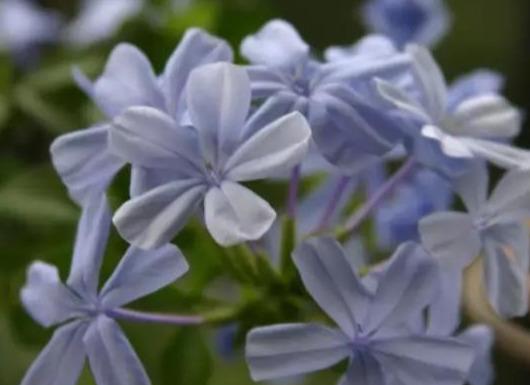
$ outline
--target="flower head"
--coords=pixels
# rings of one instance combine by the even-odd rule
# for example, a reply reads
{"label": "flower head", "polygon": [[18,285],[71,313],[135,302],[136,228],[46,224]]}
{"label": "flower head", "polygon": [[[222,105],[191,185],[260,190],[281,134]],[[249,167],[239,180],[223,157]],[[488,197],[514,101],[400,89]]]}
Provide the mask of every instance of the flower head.
{"label": "flower head", "polygon": [[[111,128],[110,120],[132,106],[148,106],[158,108],[180,122],[184,117],[184,92],[190,72],[195,68],[204,64],[220,61],[231,61],[232,51],[225,42],[198,29],[190,29],[169,59],[162,74],[157,76],[143,53],[130,44],[120,44],[113,50],[102,75],[93,83],[79,71],[75,72],[76,79],[81,87],[94,101],[109,120],[87,129],[63,135],[52,144],[51,149],[53,163],[74,200],[81,202],[90,194],[105,191],[117,172],[124,166],[125,162],[111,153],[108,147],[108,133]],[[139,193],[147,182],[143,178],[143,170],[135,169],[133,173],[132,193]]]}
{"label": "flower head", "polygon": [[271,379],[310,372],[326,368],[345,359],[349,359],[349,367],[341,382],[347,384],[364,383],[391,384],[395,383],[424,384],[443,378],[445,384],[463,384],[472,363],[473,353],[470,347],[452,338],[433,336],[407,328],[409,322],[419,316],[434,298],[438,286],[439,272],[435,262],[419,247],[412,244],[406,244],[400,247],[387,266],[377,287],[374,291],[360,280],[338,243],[327,237],[304,242],[293,254],[294,260],[306,288],[317,303],[337,325],[339,329],[313,324],[284,324],[257,328],[251,331],[247,337],[246,354],[252,377],[257,380]]}
{"label": "flower head", "polygon": [[454,173],[454,168],[462,170],[462,161],[476,158],[485,159],[503,168],[525,168],[530,166],[530,152],[518,149],[501,142],[515,136],[519,133],[521,125],[521,114],[504,98],[498,94],[496,89],[487,89],[497,87],[499,82],[487,75],[474,77],[474,81],[481,84],[475,89],[468,89],[467,96],[462,89],[464,83],[459,83],[453,95],[448,90],[442,72],[428,51],[420,46],[409,46],[407,49],[413,61],[417,88],[415,93],[407,92],[383,80],[377,81],[380,94],[405,116],[412,120],[410,131],[409,147],[416,157],[429,165]]}
{"label": "flower head", "polygon": [[188,270],[187,262],[175,246],[167,245],[148,253],[134,248],[129,249],[108,281],[98,291],[99,273],[111,222],[110,212],[106,200],[100,197],[87,203],[79,224],[71,269],[66,284],[61,283],[57,269],[53,266],[40,262],[33,263],[28,270],[27,282],[21,292],[21,299],[28,313],[44,327],[59,325],[51,340],[31,366],[21,384],[30,385],[43,382],[55,385],[72,385],[76,383],[87,357],[98,385],[120,384],[148,385],[150,382],[144,369],[132,347],[114,319],[118,316],[122,306],[157,290],[173,282]]}
{"label": "flower head", "polygon": [[431,46],[435,45],[448,32],[450,21],[450,17],[443,0],[367,0],[362,9],[363,18],[367,26],[374,32],[386,35],[386,36],[392,39],[400,48],[409,43],[416,43]]}
{"label": "flower head", "polygon": [[251,107],[250,82],[245,69],[226,63],[218,63],[201,67],[193,72],[187,85],[188,126],[160,110],[148,107],[132,107],[116,118],[110,135],[112,148],[115,154],[133,165],[144,169],[146,179],[154,179],[163,174],[156,186],[126,202],[116,213],[114,220],[122,236],[134,245],[145,248],[153,248],[170,241],[185,224],[198,207],[203,204],[206,225],[210,233],[220,245],[230,245],[259,238],[270,228],[276,214],[267,202],[239,183],[269,177],[288,170],[302,161],[309,145],[311,133],[305,119],[297,112],[286,115],[263,126],[270,111],[266,105],[247,120]]}
{"label": "flower head", "polygon": [[529,266],[529,236],[525,220],[530,216],[530,186],[528,182],[530,175],[529,171],[512,171],[506,174],[493,191],[487,200],[489,178],[486,169],[481,165],[474,165],[470,171],[456,180],[456,189],[466,205],[468,213],[454,212],[446,212],[436,213],[423,219],[420,223],[420,233],[423,242],[432,254],[439,258],[441,262],[455,269],[461,269],[471,263],[480,253],[484,253],[485,275],[485,282],[490,302],[495,309],[503,316],[515,316],[524,315],[528,309],[527,273]]}

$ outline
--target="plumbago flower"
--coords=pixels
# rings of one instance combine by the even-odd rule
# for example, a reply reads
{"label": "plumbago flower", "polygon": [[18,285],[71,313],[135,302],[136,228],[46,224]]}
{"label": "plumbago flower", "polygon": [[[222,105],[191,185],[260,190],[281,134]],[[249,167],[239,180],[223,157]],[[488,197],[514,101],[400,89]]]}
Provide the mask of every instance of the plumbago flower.
{"label": "plumbago flower", "polygon": [[[108,133],[112,126],[110,121],[131,106],[146,106],[155,107],[165,112],[178,121],[183,120],[185,108],[183,94],[190,72],[195,68],[204,64],[220,61],[232,61],[232,50],[225,42],[198,29],[189,29],[169,59],[162,74],[157,77],[146,57],[135,47],[129,44],[119,44],[112,52],[102,75],[93,83],[80,72],[76,71],[76,78],[80,86],[95,102],[108,120],[95,126],[59,137],[51,146],[52,161],[74,200],[80,203],[91,193],[105,191],[117,172],[125,165],[124,161],[110,152],[108,145]],[[134,168],[132,172],[132,195],[138,194],[143,191],[147,182],[144,178],[144,170]]]}
{"label": "plumbago flower", "polygon": [[[485,159],[500,167],[507,168],[526,168],[530,166],[530,152],[515,148],[500,141],[513,138],[519,133],[522,119],[520,113],[504,98],[495,92],[481,93],[473,97],[464,98],[460,104],[449,98],[446,84],[442,72],[428,51],[420,46],[410,46],[406,49],[413,61],[418,90],[417,94],[408,93],[384,80],[378,80],[377,85],[381,95],[405,116],[411,119],[412,123],[408,133],[410,137],[408,145],[411,152],[425,163],[452,173],[463,169],[462,160]],[[462,92],[461,88],[456,90]]]}
{"label": "plumbago flower", "polygon": [[374,32],[386,35],[396,43],[400,48],[409,43],[416,43],[429,46],[434,46],[443,38],[449,29],[450,21],[449,13],[443,1],[444,0],[367,0],[362,9],[362,13],[365,24]]}
{"label": "plumbago flower", "polygon": [[31,55],[31,49],[35,48],[39,44],[52,42],[57,38],[60,22],[58,15],[53,12],[41,8],[31,0],[3,0],[0,4],[0,49],[10,51],[15,57],[23,62]]}
{"label": "plumbago flower", "polygon": [[150,381],[140,361],[115,319],[129,319],[134,321],[138,313],[121,307],[171,283],[188,271],[188,264],[178,249],[170,244],[148,253],[134,248],[129,249],[112,275],[98,292],[98,278],[111,222],[110,212],[105,199],[101,198],[87,202],[79,224],[71,269],[66,285],[61,284],[56,267],[40,262],[33,263],[28,270],[27,282],[21,292],[21,299],[28,312],[37,322],[46,327],[60,325],[55,331],[51,340],[31,366],[22,381],[22,385],[48,384],[53,385],[74,385],[78,380],[87,356],[97,385],[149,385]]}
{"label": "plumbago flower", "polygon": [[[387,118],[382,110],[375,109],[363,101],[363,97],[354,92],[356,85],[363,84],[372,77],[392,78],[405,71],[408,65],[408,58],[395,50],[390,42],[386,42],[393,48],[389,49],[372,50],[373,44],[359,43],[355,54],[343,59],[326,62],[319,61],[310,55],[310,47],[300,36],[293,26],[282,20],[269,21],[257,34],[246,37],[241,45],[241,54],[253,64],[247,68],[251,79],[253,99],[264,102],[280,116],[292,111],[299,111],[307,118],[313,131],[313,137],[320,153],[334,165],[340,165],[342,173],[353,174],[368,162],[372,162],[388,152],[394,147],[393,122]],[[312,151],[309,160],[314,160],[309,166],[309,171],[320,168],[314,166],[323,164],[317,151]]]}
{"label": "plumbago flower", "polygon": [[462,269],[468,265],[482,252],[484,253],[485,283],[490,303],[498,313],[506,317],[519,316],[526,314],[528,310],[528,300],[527,277],[529,266],[529,237],[528,228],[525,221],[530,217],[530,172],[518,170],[507,173],[497,185],[487,200],[489,178],[486,168],[481,165],[475,165],[470,171],[455,181],[455,188],[465,203],[468,213],[454,212],[437,213],[423,219],[420,223],[420,232],[422,241],[431,253],[450,269],[457,270],[456,281],[460,279]]}
{"label": "plumbago flower", "polygon": [[250,80],[244,69],[228,63],[219,63],[204,66],[193,71],[188,82],[186,103],[191,127],[183,124],[162,111],[151,107],[132,107],[116,118],[110,131],[111,149],[125,161],[137,167],[153,170],[153,179],[164,173],[162,181],[155,187],[125,203],[115,214],[114,221],[121,235],[134,245],[144,248],[153,248],[169,242],[185,224],[200,204],[204,203],[204,218],[209,232],[219,244],[226,246],[261,238],[275,220],[275,212],[267,202],[239,183],[269,177],[288,170],[302,161],[309,145],[311,133],[306,121],[298,112],[291,113],[263,127],[261,123],[268,110],[257,111],[248,121],[251,102]]}
{"label": "plumbago flower", "polygon": [[143,6],[143,0],[115,0],[111,1],[105,0],[83,0],[79,15],[67,26],[63,32],[64,38],[66,42],[75,46],[86,46],[106,39],[112,36],[122,25],[127,20],[139,13]]}
{"label": "plumbago flower", "polygon": [[252,377],[256,380],[265,380],[311,372],[329,367],[347,358],[349,362],[348,370],[341,380],[340,384],[421,384],[442,382],[446,384],[463,384],[469,372],[473,359],[473,349],[468,345],[452,338],[431,335],[408,328],[407,324],[421,314],[436,295],[439,273],[436,262],[419,247],[411,243],[403,245],[398,249],[385,270],[376,290],[372,292],[368,286],[361,282],[338,243],[330,238],[321,238],[303,243],[293,254],[293,258],[306,288],[317,303],[340,328],[339,330],[315,324],[286,324],[256,328],[248,334],[246,346],[246,355]]}

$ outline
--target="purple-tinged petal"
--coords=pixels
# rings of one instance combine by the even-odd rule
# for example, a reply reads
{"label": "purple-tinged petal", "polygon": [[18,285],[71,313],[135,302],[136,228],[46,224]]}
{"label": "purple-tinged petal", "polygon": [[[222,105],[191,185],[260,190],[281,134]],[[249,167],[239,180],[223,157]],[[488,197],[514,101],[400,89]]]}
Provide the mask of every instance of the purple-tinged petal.
{"label": "purple-tinged petal", "polygon": [[456,135],[490,139],[512,138],[518,135],[521,129],[522,119],[520,112],[514,107],[504,98],[498,95],[492,94],[483,94],[463,101],[454,111],[451,118],[451,123],[447,126],[448,132],[452,133]]}
{"label": "purple-tinged petal", "polygon": [[198,130],[204,155],[208,161],[215,165],[223,161],[224,155],[232,152],[239,141],[241,133],[250,110],[250,102],[251,98],[250,81],[246,72],[243,68],[227,63],[217,63],[204,66],[193,71],[188,82],[187,93],[187,99],[190,117],[193,126]]}
{"label": "purple-tinged petal", "polygon": [[257,132],[245,142],[230,156],[225,165],[226,177],[236,181],[247,181],[265,178],[285,172],[301,162],[306,154],[310,144],[311,130],[305,118],[299,112],[294,112],[271,123]]}
{"label": "purple-tinged petal", "polygon": [[488,234],[485,243],[485,283],[489,300],[493,308],[503,317],[513,317],[525,315],[528,311],[528,286],[527,281],[529,266],[529,236],[526,224],[520,223],[509,225],[498,225],[488,230]]}
{"label": "purple-tinged petal", "polygon": [[485,209],[488,214],[495,215],[495,222],[510,222],[527,219],[530,215],[530,171],[523,171],[515,170],[507,173],[498,183],[492,193]]}
{"label": "purple-tinged petal", "polygon": [[276,217],[276,213],[268,203],[250,190],[239,184],[228,181],[224,181],[219,187],[212,187],[206,195],[204,203],[205,217],[206,225],[210,233],[217,243],[223,246],[229,246],[250,240],[256,240],[262,237],[270,228]]}
{"label": "purple-tinged petal", "polygon": [[102,261],[106,247],[111,225],[111,211],[105,195],[99,195],[91,198],[84,207],[78,226],[72,262],[67,284],[71,288],[84,298],[95,299],[97,294],[98,288],[100,270]]}
{"label": "purple-tinged petal", "polygon": [[491,385],[494,380],[494,371],[492,359],[492,350],[494,342],[494,335],[493,331],[490,327],[483,325],[476,325],[467,329],[458,336],[459,339],[471,345],[475,351],[475,358],[467,379],[470,385]]}
{"label": "purple-tinged petal", "polygon": [[450,338],[423,336],[413,336],[409,337],[400,337],[373,341],[371,346],[376,358],[399,385],[422,385],[429,384],[452,385],[460,385],[465,382],[473,361],[474,353],[471,346]]}
{"label": "purple-tinged petal", "polygon": [[113,220],[119,232],[129,243],[143,249],[151,249],[159,247],[169,242],[180,230],[186,223],[204,197],[206,187],[201,181],[191,180],[180,180],[160,186],[144,194],[130,200],[121,206],[115,214]]}
{"label": "purple-tinged petal", "polygon": [[247,72],[251,81],[252,99],[268,99],[279,92],[286,91],[290,93],[290,86],[288,78],[279,70],[268,67],[256,65],[257,66],[250,66],[246,67]]}
{"label": "purple-tinged petal", "polygon": [[442,267],[441,272],[441,284],[439,292],[429,307],[429,319],[427,333],[431,335],[440,336],[450,336],[454,333],[461,321],[461,304],[463,272],[460,268],[453,269]]}
{"label": "purple-tinged petal", "polygon": [[385,36],[375,34],[371,34],[361,39],[355,44],[349,47],[330,47],[324,51],[324,55],[327,62],[335,62],[343,60],[350,60],[357,56],[363,56],[375,58],[394,55],[398,52],[393,42]]}
{"label": "purple-tinged petal", "polygon": [[141,106],[128,108],[124,113],[115,118],[110,133],[110,145],[111,151],[124,160],[136,166],[142,166],[147,168],[173,170],[189,176],[196,175],[201,173],[199,144],[196,132],[188,127],[181,126],[167,114],[155,108]]}
{"label": "purple-tinged petal", "polygon": [[351,353],[348,338],[339,331],[314,324],[281,324],[278,325],[256,328],[249,332],[246,343],[246,358],[252,378],[256,381],[278,378],[311,372],[329,367],[348,357]]}
{"label": "purple-tinged petal", "polygon": [[498,167],[510,170],[526,170],[530,169],[530,151],[512,146],[507,144],[476,138],[463,137],[459,139],[460,143],[466,147],[470,151],[473,156],[487,160]]}
{"label": "purple-tinged petal", "polygon": [[371,304],[366,318],[362,324],[364,333],[376,330],[398,327],[419,314],[432,302],[440,286],[440,273],[438,264],[422,247],[413,243],[405,243],[399,247],[389,261],[389,264],[380,280],[374,299]]}
{"label": "purple-tinged petal", "polygon": [[83,321],[77,321],[62,326],[55,331],[50,341],[30,367],[22,380],[21,385],[74,385],[77,383],[84,365],[86,355],[83,343],[83,338],[88,327],[87,323]]}
{"label": "purple-tinged petal", "polygon": [[61,323],[77,316],[82,315],[81,309],[84,304],[81,299],[77,296],[68,288],[62,284],[56,267],[42,262],[35,262],[27,269],[27,278],[26,283],[20,293],[22,303],[24,307],[34,320],[45,327],[47,327]]}
{"label": "purple-tinged petal", "polygon": [[187,272],[189,267],[184,257],[178,248],[173,245],[166,245],[158,249],[147,251],[131,247],[122,259],[112,275],[107,281],[102,290],[100,296],[104,307],[109,308],[113,308],[121,306],[154,292],[170,284],[175,281]]}
{"label": "purple-tinged petal", "polygon": [[126,43],[120,43],[112,52],[109,58],[102,76],[98,78],[94,85],[94,92],[95,100],[98,105],[109,117],[113,117],[119,114],[129,107],[136,106],[149,106],[163,108],[164,106],[163,97],[158,86],[158,81],[148,60],[142,52],[134,46]]}
{"label": "purple-tinged petal", "polygon": [[129,342],[117,324],[111,319],[104,316],[100,316],[92,322],[83,340],[88,357],[92,373],[98,385],[150,385],[151,383],[143,366]]}
{"label": "purple-tinged petal", "polygon": [[484,162],[479,161],[469,166],[468,171],[454,179],[453,183],[455,191],[458,193],[470,215],[477,215],[487,203],[489,187],[489,172],[487,166]]}
{"label": "purple-tinged petal", "polygon": [[191,28],[185,34],[178,46],[169,59],[162,75],[162,88],[166,101],[166,108],[169,114],[176,118],[180,117],[184,112],[184,94],[190,74],[194,68],[210,63],[221,62],[231,62],[233,59],[233,54],[229,45],[223,40],[213,36],[202,30],[195,28]]}
{"label": "purple-tinged petal", "polygon": [[446,82],[443,74],[437,63],[428,50],[422,47],[414,45],[407,46],[407,51],[412,57],[414,65],[414,74],[417,78],[418,84],[422,88],[426,106],[429,114],[435,122],[440,121],[444,116],[447,106],[447,91]]}
{"label": "purple-tinged petal", "polygon": [[318,238],[302,243],[293,253],[293,259],[307,290],[318,304],[341,328],[349,337],[354,337],[357,333],[357,326],[365,316],[370,295],[361,283],[348,259],[340,245],[334,240],[330,238]]}
{"label": "purple-tinged petal", "polygon": [[338,384],[341,385],[379,385],[387,383],[385,373],[379,362],[370,353],[360,352],[356,352],[352,358],[346,373],[340,380]]}
{"label": "purple-tinged petal", "polygon": [[480,234],[474,223],[473,217],[465,213],[455,212],[439,212],[428,216],[422,219],[419,224],[419,229],[422,242],[426,248],[434,257],[438,258],[441,264],[453,268],[463,268],[467,266],[479,255],[482,245]]}
{"label": "purple-tinged petal", "polygon": [[448,111],[454,111],[456,107],[467,99],[482,95],[484,94],[499,93],[503,87],[505,80],[501,74],[490,70],[480,69],[459,78],[451,84],[448,93]]}
{"label": "purple-tinged petal", "polygon": [[293,26],[287,22],[283,20],[276,19],[269,22],[259,31],[254,35],[246,37],[241,44],[241,52],[244,57],[254,64],[260,64],[273,67],[289,67],[308,57],[310,48],[302,39]]}
{"label": "purple-tinged petal", "polygon": [[109,125],[102,125],[63,135],[55,140],[50,149],[54,166],[63,181],[68,188],[70,194],[75,201],[81,204],[93,194],[104,193],[118,171],[124,166],[124,162],[108,150],[108,137]]}

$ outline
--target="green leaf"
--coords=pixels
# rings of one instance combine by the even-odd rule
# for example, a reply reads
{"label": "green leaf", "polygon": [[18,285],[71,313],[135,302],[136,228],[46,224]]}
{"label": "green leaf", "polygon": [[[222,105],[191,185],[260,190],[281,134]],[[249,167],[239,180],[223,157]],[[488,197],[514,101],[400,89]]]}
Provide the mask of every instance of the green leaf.
{"label": "green leaf", "polygon": [[164,353],[162,359],[163,385],[203,385],[207,384],[213,372],[213,361],[210,352],[203,336],[199,329],[191,328],[185,328],[176,333],[169,348]]}

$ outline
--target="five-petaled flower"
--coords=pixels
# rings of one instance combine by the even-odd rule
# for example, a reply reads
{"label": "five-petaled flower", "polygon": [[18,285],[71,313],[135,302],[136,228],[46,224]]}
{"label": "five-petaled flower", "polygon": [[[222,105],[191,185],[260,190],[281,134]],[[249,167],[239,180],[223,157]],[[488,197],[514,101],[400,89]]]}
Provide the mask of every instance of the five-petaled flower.
{"label": "five-petaled flower", "polygon": [[74,385],[78,380],[87,356],[94,376],[98,385],[149,385],[150,381],[139,359],[114,318],[125,318],[130,311],[120,307],[168,285],[188,271],[188,264],[178,249],[172,245],[166,245],[156,250],[147,252],[131,247],[127,252],[112,275],[98,292],[99,274],[111,222],[111,216],[106,199],[99,197],[88,200],[79,224],[71,269],[66,285],[61,283],[56,267],[37,261],[28,268],[27,281],[21,292],[21,299],[27,311],[37,322],[46,327],[59,325],[49,343],[34,362],[23,379],[22,385],[48,384],[53,385]]}

